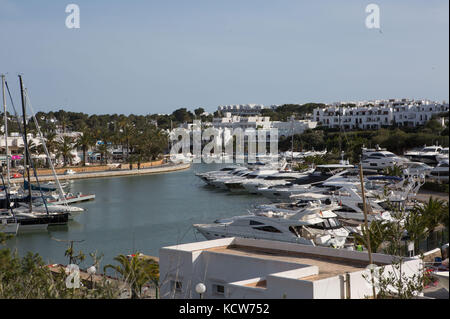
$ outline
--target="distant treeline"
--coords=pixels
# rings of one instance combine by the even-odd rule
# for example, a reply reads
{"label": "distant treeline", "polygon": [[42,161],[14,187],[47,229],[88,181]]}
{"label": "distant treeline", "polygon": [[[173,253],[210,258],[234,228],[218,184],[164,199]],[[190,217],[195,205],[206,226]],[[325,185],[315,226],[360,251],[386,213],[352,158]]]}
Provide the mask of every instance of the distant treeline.
{"label": "distant treeline", "polygon": [[[370,130],[350,131],[346,132],[334,129],[317,128],[313,130],[308,130],[301,134],[294,136],[294,151],[307,150],[323,150],[325,149],[338,155],[340,151],[344,151],[347,157],[353,162],[358,162],[362,146],[369,147],[374,147],[377,145],[390,151],[401,155],[407,150],[428,145],[438,144],[444,147],[449,147],[449,136],[448,127],[443,128],[437,121],[433,119],[423,126],[412,128],[403,128],[395,127],[376,130]],[[280,139],[279,146],[280,151],[286,151],[291,149],[291,137]]]}

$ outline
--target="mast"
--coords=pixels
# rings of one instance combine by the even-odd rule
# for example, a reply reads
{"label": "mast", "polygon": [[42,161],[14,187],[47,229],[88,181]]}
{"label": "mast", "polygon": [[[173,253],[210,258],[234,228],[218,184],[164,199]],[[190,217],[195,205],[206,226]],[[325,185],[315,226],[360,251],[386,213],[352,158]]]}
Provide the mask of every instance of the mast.
{"label": "mast", "polygon": [[23,127],[25,156],[24,159],[26,172],[27,172],[28,187],[29,199],[29,208],[30,214],[32,211],[32,201],[31,186],[30,177],[29,166],[27,165],[30,161],[31,160],[29,156],[28,149],[27,131],[26,126],[26,114],[25,103],[24,94],[23,83],[21,75],[18,75],[20,84],[21,94],[22,109],[23,117]]}
{"label": "mast", "polygon": [[[294,142],[294,126],[293,128],[294,115],[291,115],[291,165],[294,165],[293,164],[293,158]],[[292,167],[294,166],[292,166],[290,166]]]}
{"label": "mast", "polygon": [[[372,252],[371,250],[370,237],[368,225],[367,212],[366,202],[365,195],[364,182],[362,164],[360,161],[359,169],[360,181],[361,185],[362,199],[363,204],[364,220],[364,226],[366,234],[367,249],[368,249],[369,264],[372,266],[373,264]],[[373,269],[371,269],[371,276],[373,295],[374,299],[376,299],[376,293],[375,286],[374,282]]]}
{"label": "mast", "polygon": [[5,83],[5,75],[3,74],[1,75],[2,81],[2,89],[3,99],[4,119],[4,124],[5,144],[6,161],[7,171],[7,179],[6,177],[8,188],[10,185],[10,165],[9,160],[8,139],[8,133],[7,120],[8,122],[6,107]]}

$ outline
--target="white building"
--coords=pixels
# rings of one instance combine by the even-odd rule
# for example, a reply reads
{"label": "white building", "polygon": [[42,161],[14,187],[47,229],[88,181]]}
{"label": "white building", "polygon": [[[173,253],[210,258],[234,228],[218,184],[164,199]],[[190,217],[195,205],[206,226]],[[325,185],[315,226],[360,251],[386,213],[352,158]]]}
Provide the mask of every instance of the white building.
{"label": "white building", "polygon": [[274,128],[278,129],[278,136],[283,137],[281,136],[288,137],[297,134],[302,134],[305,130],[309,129],[313,129],[317,126],[317,122],[308,120],[295,120],[293,121],[285,122],[277,121],[273,121],[271,127]]}
{"label": "white building", "polygon": [[[195,290],[196,284],[203,283],[206,287],[203,298],[260,299],[268,298],[323,299],[341,299],[346,298],[361,299],[372,295],[372,287],[362,274],[369,275],[367,253],[333,248],[308,246],[297,244],[245,238],[224,238],[213,240],[161,248],[159,256],[161,298],[201,298]],[[423,262],[418,258],[406,258],[402,268],[407,277],[419,272]],[[375,264],[386,267],[386,273],[392,269],[393,256],[373,253],[373,260]]]}
{"label": "white building", "polygon": [[[313,118],[319,125],[331,128],[358,129],[378,129],[384,126],[389,126],[393,125],[414,127],[419,125],[423,125],[431,119],[432,115],[449,111],[449,104],[434,102],[426,100],[411,100],[403,99],[401,100],[392,99],[388,100],[383,100],[356,102],[340,102],[324,108],[316,108],[313,113]],[[347,104],[354,104],[354,107],[348,107]]]}
{"label": "white building", "polygon": [[256,128],[265,129],[271,129],[271,124],[270,117],[252,116],[245,117],[243,116],[236,116],[229,112],[226,112],[224,117],[218,118],[214,118],[212,123],[212,127],[217,128],[229,128],[231,129],[240,128],[244,130],[249,128],[258,129]]}
{"label": "white building", "polygon": [[233,115],[246,116],[259,115],[263,109],[272,109],[277,107],[277,105],[267,106],[265,106],[261,104],[240,104],[236,105],[223,105],[218,107],[218,111],[223,112],[223,113],[228,112],[232,114]]}

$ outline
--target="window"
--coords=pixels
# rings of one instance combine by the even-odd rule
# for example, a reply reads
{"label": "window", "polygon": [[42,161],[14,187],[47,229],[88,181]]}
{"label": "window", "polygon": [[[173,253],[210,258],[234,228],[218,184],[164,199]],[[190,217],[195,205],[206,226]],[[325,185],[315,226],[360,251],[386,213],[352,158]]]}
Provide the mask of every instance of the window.
{"label": "window", "polygon": [[301,237],[302,226],[291,226],[290,225],[289,230],[298,237]]}
{"label": "window", "polygon": [[265,225],[263,223],[256,221],[252,220],[251,219],[249,224],[252,225]]}
{"label": "window", "polygon": [[225,287],[223,285],[217,284],[219,285],[213,285],[213,289],[214,293],[220,295],[224,295],[225,291]]}
{"label": "window", "polygon": [[259,227],[253,227],[253,229],[267,232],[280,233],[282,232],[280,231],[274,227],[272,226],[261,226]]}
{"label": "window", "polygon": [[171,281],[172,290],[175,290],[177,292],[181,292],[182,290],[182,282],[180,281]]}

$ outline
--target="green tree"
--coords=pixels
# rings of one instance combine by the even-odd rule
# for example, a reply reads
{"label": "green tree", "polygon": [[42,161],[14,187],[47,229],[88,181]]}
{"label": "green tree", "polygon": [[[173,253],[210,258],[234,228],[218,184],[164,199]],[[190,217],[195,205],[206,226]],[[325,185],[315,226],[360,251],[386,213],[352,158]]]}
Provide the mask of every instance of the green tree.
{"label": "green tree", "polygon": [[71,152],[73,151],[74,147],[74,140],[72,137],[68,136],[62,136],[59,141],[58,144],[58,156],[62,156],[63,158],[63,167],[67,166],[68,161],[71,165],[72,163],[72,158],[74,157]]}
{"label": "green tree", "polygon": [[87,150],[91,147],[95,145],[95,140],[92,135],[88,130],[86,130],[82,132],[82,134],[77,137],[75,146],[78,147],[82,149],[83,154],[83,158],[82,165],[85,166],[86,164],[86,156]]}
{"label": "green tree", "polygon": [[119,273],[124,281],[130,285],[131,291],[131,298],[133,299],[140,298],[142,294],[142,290],[143,286],[149,282],[152,278],[153,273],[149,268],[148,264],[141,258],[136,254],[135,254],[130,258],[122,254],[115,257],[114,260],[120,264],[116,265],[109,264],[104,267],[104,272],[110,268]]}

